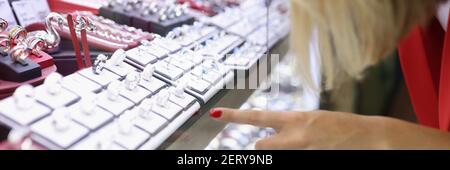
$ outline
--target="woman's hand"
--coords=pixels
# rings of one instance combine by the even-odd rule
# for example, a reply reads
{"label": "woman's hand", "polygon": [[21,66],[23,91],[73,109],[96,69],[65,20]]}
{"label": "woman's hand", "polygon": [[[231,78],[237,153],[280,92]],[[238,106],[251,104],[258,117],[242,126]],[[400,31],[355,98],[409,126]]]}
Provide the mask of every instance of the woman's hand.
{"label": "woman's hand", "polygon": [[278,132],[274,136],[268,137],[261,140],[256,143],[256,149],[450,149],[450,135],[445,132],[390,118],[375,116],[364,116],[353,114],[338,112],[322,111],[300,112],[276,112],[252,110],[239,110],[223,108],[217,108],[210,111],[211,117],[222,121],[246,124],[250,124],[261,127],[273,127]]}

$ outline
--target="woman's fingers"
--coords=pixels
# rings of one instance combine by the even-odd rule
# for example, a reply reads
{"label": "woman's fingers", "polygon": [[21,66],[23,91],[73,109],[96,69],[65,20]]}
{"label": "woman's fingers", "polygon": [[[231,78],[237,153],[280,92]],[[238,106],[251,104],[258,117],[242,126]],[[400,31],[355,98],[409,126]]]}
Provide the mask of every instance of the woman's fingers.
{"label": "woman's fingers", "polygon": [[301,130],[293,133],[291,132],[286,133],[285,131],[276,134],[268,137],[263,138],[256,142],[255,147],[255,149],[260,150],[276,150],[295,149],[307,149],[309,145],[307,141],[310,140],[304,137],[306,136],[298,135],[300,133],[301,135]]}
{"label": "woman's fingers", "polygon": [[255,145],[255,149],[260,150],[269,150],[278,149],[282,149],[283,145],[281,142],[284,140],[278,137],[278,135],[273,135],[275,136],[271,136],[258,140]]}
{"label": "woman's fingers", "polygon": [[222,121],[238,123],[245,124],[249,124],[261,127],[271,127],[276,129],[280,128],[284,124],[285,124],[290,115],[282,112],[272,112],[268,111],[250,110],[242,110],[223,108],[215,108],[210,111],[210,116],[217,119]]}

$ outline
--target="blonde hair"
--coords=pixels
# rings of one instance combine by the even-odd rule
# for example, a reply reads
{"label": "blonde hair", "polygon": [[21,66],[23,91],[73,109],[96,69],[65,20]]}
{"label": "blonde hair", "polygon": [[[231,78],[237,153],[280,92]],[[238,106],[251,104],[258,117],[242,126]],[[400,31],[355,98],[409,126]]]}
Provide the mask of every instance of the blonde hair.
{"label": "blonde hair", "polygon": [[366,68],[376,63],[384,57],[393,52],[398,42],[414,25],[425,21],[434,13],[437,3],[441,0],[291,0],[291,7],[292,27],[290,41],[291,39],[291,48],[297,56],[297,67],[302,79],[307,86],[317,91],[321,89],[318,85],[313,82],[310,66],[310,44],[313,32],[318,42],[324,87],[327,90],[340,85],[347,77],[359,79],[363,77],[363,73]]}

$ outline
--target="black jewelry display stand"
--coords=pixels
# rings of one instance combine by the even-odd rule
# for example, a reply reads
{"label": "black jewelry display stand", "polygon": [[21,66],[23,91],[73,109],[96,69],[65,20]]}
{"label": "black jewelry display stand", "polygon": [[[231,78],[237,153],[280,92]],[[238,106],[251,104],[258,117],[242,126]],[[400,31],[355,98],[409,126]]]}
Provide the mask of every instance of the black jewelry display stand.
{"label": "black jewelry display stand", "polygon": [[141,15],[142,12],[137,10],[133,11],[125,11],[123,6],[108,6],[106,7],[101,7],[99,10],[99,15],[112,20],[120,24],[124,24],[132,26],[138,28],[142,29],[144,31],[155,33],[164,36],[171,30],[177,27],[181,26],[185,24],[189,25],[196,21],[194,17],[188,14],[183,14],[182,16],[172,19],[168,19],[164,21],[159,21],[159,18],[155,15],[149,15],[145,16]]}
{"label": "black jewelry display stand", "polygon": [[0,56],[0,79],[3,80],[8,81],[21,82],[32,79],[40,77],[42,75],[40,65],[35,62],[27,58],[25,60],[27,64],[23,65],[12,60],[11,60],[10,56]]}
{"label": "black jewelry display stand", "polygon": [[168,19],[164,21],[159,21],[158,17],[152,16],[140,16],[136,18],[133,18],[133,26],[137,28],[142,28],[140,29],[146,30],[150,32],[156,33],[160,35],[165,36],[169,32],[175,28],[186,24],[187,25],[191,25],[195,21],[194,17],[187,14],[185,14],[181,16],[173,19]]}
{"label": "black jewelry display stand", "polygon": [[116,5],[115,6],[101,7],[99,10],[99,15],[112,20],[116,22],[117,23],[125,25],[131,25],[132,21],[131,22],[132,17],[127,13],[124,12],[125,10],[124,6]]}

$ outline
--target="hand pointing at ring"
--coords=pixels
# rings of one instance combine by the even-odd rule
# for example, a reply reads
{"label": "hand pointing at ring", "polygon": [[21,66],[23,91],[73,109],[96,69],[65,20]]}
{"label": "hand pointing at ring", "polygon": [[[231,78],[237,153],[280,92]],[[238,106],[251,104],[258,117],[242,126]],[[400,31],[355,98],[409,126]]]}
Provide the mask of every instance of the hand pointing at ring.
{"label": "hand pointing at ring", "polygon": [[[442,132],[427,128],[403,121],[385,117],[375,116],[365,116],[348,113],[325,111],[320,110],[307,112],[279,112],[252,110],[240,110],[224,108],[215,108],[210,111],[210,116],[215,119],[221,121],[254,125],[260,127],[270,127],[275,129],[277,133],[275,135],[262,139],[256,143],[256,149],[389,149],[450,148],[450,143],[447,142],[449,137]],[[432,144],[425,142],[431,138],[435,138],[436,143]],[[411,130],[421,133],[420,135],[416,134],[403,133]]]}

